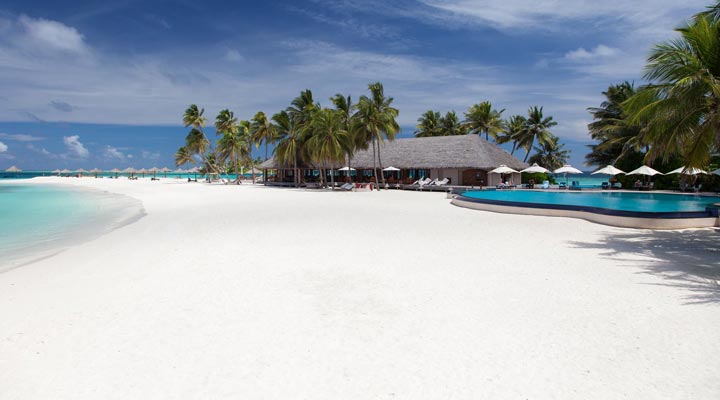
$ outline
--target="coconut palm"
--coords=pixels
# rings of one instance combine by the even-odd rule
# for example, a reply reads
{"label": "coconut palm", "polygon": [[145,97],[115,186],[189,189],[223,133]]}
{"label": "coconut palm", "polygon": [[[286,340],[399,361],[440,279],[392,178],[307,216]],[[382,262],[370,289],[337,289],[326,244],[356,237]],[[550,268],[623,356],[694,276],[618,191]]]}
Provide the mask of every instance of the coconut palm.
{"label": "coconut palm", "polygon": [[[357,117],[353,129],[361,138],[366,143],[371,142],[373,146],[373,155],[374,173],[376,184],[379,188],[378,175],[378,169],[375,160],[376,156],[380,169],[382,169],[382,161],[380,151],[380,143],[386,139],[392,141],[400,129],[396,119],[399,113],[397,109],[392,107],[393,97],[385,97],[383,85],[378,82],[367,85],[372,95],[369,97],[364,95],[359,98]],[[383,188],[385,183],[384,176],[382,176]]]}
{"label": "coconut palm", "polygon": [[441,124],[441,120],[442,118],[440,112],[428,110],[422,116],[418,118],[418,123],[416,126],[416,130],[414,133],[415,137],[422,137],[443,136]]}
{"label": "coconut palm", "polygon": [[464,124],[469,133],[474,134],[485,134],[487,141],[491,135],[493,140],[497,140],[498,135],[503,131],[503,125],[502,114],[505,110],[503,109],[499,111],[493,109],[491,104],[489,101],[485,101],[479,104],[472,105],[465,114],[465,119]]}
{"label": "coconut palm", "polygon": [[600,143],[591,145],[591,152],[585,156],[587,164],[608,165],[614,165],[621,159],[626,158],[632,154],[638,154],[642,149],[643,140],[640,127],[636,125],[631,125],[626,114],[622,108],[622,104],[637,93],[633,83],[625,82],[610,86],[607,91],[602,93],[606,99],[599,107],[587,108],[593,117],[593,122],[587,125],[591,137]]}
{"label": "coconut palm", "polygon": [[[227,146],[231,144],[234,136],[237,136],[238,132],[237,119],[232,111],[225,109],[220,111],[215,120],[216,135],[222,135],[221,139],[218,140],[216,152],[216,157],[219,164],[224,165],[228,159],[233,162],[237,171],[238,162],[236,154],[228,150]],[[240,180],[239,174],[236,173],[236,183]],[[226,147],[224,150],[220,148],[221,144]]]}
{"label": "coconut palm", "polygon": [[223,133],[217,144],[217,157],[219,162],[224,164],[229,160],[234,167],[236,176],[235,182],[239,183],[241,179],[241,175],[240,160],[244,158],[248,144],[245,137],[241,136],[236,125],[236,129],[227,131]]}
{"label": "coconut palm", "polygon": [[255,114],[252,120],[252,134],[256,143],[264,143],[265,151],[265,160],[268,160],[268,147],[270,143],[274,143],[277,134],[273,125],[264,112],[260,111]]}
{"label": "coconut palm", "polygon": [[536,146],[533,147],[536,152],[529,160],[530,163],[537,163],[551,170],[559,168],[566,164],[569,157],[570,151],[568,150],[563,150],[564,144],[560,144],[557,136],[550,134],[547,141],[540,143]]}
{"label": "coconut palm", "polygon": [[253,184],[255,184],[254,168],[255,162],[252,156],[252,148],[255,143],[252,132],[252,125],[250,121],[244,120],[240,120],[237,126],[238,128],[238,135],[239,139],[244,145],[240,150],[240,158],[246,162],[249,162],[251,170]]}
{"label": "coconut palm", "polygon": [[527,128],[527,119],[521,115],[512,115],[504,124],[504,128],[502,134],[498,136],[497,141],[498,144],[502,144],[512,142],[512,146],[511,155],[518,147],[519,141],[523,136]]}
{"label": "coconut palm", "polygon": [[[358,146],[357,141],[357,135],[355,135],[352,129],[353,119],[354,119],[356,106],[353,104],[351,96],[344,96],[339,93],[330,98],[337,110],[341,115],[343,129],[347,132],[348,138],[345,142],[348,167],[350,167],[352,158]],[[349,170],[347,175],[350,176]]]}
{"label": "coconut palm", "polygon": [[440,126],[443,137],[444,136],[463,135],[467,133],[465,126],[461,123],[455,111],[449,111],[440,120]]}
{"label": "coconut palm", "polygon": [[660,156],[664,162],[678,155],[685,166],[703,168],[709,161],[712,154],[720,148],[720,56],[720,24],[707,14],[698,14],[691,22],[675,30],[680,34],[678,38],[655,46],[650,55],[645,70],[644,78],[653,82],[623,104],[630,118],[630,122],[642,126],[645,131],[645,139],[650,145],[645,157],[648,163]]}
{"label": "coconut palm", "polygon": [[552,134],[549,129],[557,124],[552,117],[544,117],[543,112],[543,107],[534,106],[528,109],[528,117],[526,123],[526,128],[519,139],[517,144],[526,149],[526,154],[524,158],[524,162],[527,162],[530,151],[536,141],[542,146],[550,141]]}
{"label": "coconut palm", "polygon": [[[207,157],[208,153],[214,155],[214,152],[211,148],[210,142],[204,132],[204,128],[208,120],[203,115],[205,110],[200,108],[195,104],[191,104],[185,111],[183,115],[183,123],[185,127],[192,127],[191,131],[186,138],[186,148],[194,155],[200,156],[204,164],[210,168],[217,168],[214,162],[208,162]],[[216,169],[214,171],[220,178],[225,183],[221,176],[220,171]]]}
{"label": "coconut palm", "polygon": [[302,143],[301,140],[302,133],[300,128],[296,124],[294,120],[287,111],[282,111],[273,115],[272,120],[274,122],[276,130],[278,134],[278,140],[277,145],[274,150],[275,156],[279,164],[288,166],[292,165],[294,173],[294,182],[296,186],[300,186],[298,164],[301,160],[300,156]]}
{"label": "coconut palm", "polygon": [[178,149],[174,156],[175,166],[179,166],[190,163],[194,165],[196,162],[192,155],[191,151],[187,147],[183,146]]}
{"label": "coconut palm", "polygon": [[[318,111],[314,114],[310,124],[312,135],[305,144],[313,159],[320,164],[330,166],[332,187],[334,187],[334,174],[332,171],[337,163],[343,161],[348,145],[349,137],[348,133],[343,127],[343,119],[341,113],[333,109],[325,108]],[[324,177],[324,172],[320,177]]]}

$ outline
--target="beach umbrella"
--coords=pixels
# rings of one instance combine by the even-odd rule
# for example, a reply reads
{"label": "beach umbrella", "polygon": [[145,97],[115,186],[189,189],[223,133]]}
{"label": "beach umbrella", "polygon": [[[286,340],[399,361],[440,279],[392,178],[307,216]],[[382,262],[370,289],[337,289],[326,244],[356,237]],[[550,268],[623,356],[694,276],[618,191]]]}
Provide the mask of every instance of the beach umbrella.
{"label": "beach umbrella", "polygon": [[129,167],[124,170],[121,172],[128,173],[129,175],[129,177],[131,177],[137,172],[133,167]]}
{"label": "beach umbrella", "polygon": [[98,174],[103,172],[103,171],[97,168],[95,168],[89,171],[89,172],[94,174],[95,176],[95,178],[97,178]]}
{"label": "beach umbrella", "polygon": [[65,174],[69,174],[71,171],[68,169],[66,168],[62,170],[61,173]]}
{"label": "beach umbrella", "polygon": [[119,177],[118,176],[118,172],[119,173],[122,171],[117,168],[113,168],[110,172],[115,173],[115,178]]}
{"label": "beach umbrella", "polygon": [[582,174],[582,171],[578,170],[578,169],[573,167],[569,164],[566,164],[561,167],[557,169],[554,170],[553,173],[557,174],[561,173],[564,174],[566,181],[566,185],[567,183],[567,174]]}
{"label": "beach umbrella", "polygon": [[16,166],[13,165],[5,170],[5,172],[21,172],[22,170]]}
{"label": "beach umbrella", "polygon": [[500,166],[488,172],[490,173],[503,174],[515,173],[519,173],[519,172],[513,169],[508,167],[505,165],[500,165]]}
{"label": "beach umbrella", "polygon": [[520,173],[545,173],[549,172],[549,170],[541,166],[540,166],[536,163],[533,164],[533,165],[520,171]]}
{"label": "beach umbrella", "polygon": [[557,169],[554,170],[553,173],[574,174],[582,174],[583,172],[573,167],[570,164],[566,164],[561,167]]}
{"label": "beach umbrella", "polygon": [[703,174],[707,174],[707,172],[703,170],[696,168],[689,168],[689,169],[683,166],[667,173],[664,175],[677,174],[694,175]]}
{"label": "beach umbrella", "polygon": [[88,171],[81,168],[74,170],[73,172],[78,174],[81,178],[83,173],[87,173]]}
{"label": "beach umbrella", "polygon": [[143,179],[144,178],[146,173],[148,172],[148,170],[143,168],[140,168],[142,169],[135,171],[139,174],[142,174]]}
{"label": "beach umbrella", "polygon": [[162,167],[164,168],[160,169],[160,172],[162,172],[165,179],[167,176],[167,172],[171,172],[172,170],[166,167]]}
{"label": "beach umbrella", "polygon": [[153,178],[156,178],[156,174],[161,170],[157,167],[153,167],[149,169],[148,172],[152,172],[153,174]]}
{"label": "beach umbrella", "polygon": [[338,171],[353,171],[357,170],[354,168],[350,168],[352,167],[344,166],[346,167],[339,168]]}
{"label": "beach umbrella", "polygon": [[650,176],[659,175],[657,174],[663,175],[662,173],[647,166],[642,166],[626,174],[627,175],[643,175]]}
{"label": "beach umbrella", "polygon": [[596,171],[591,173],[591,175],[599,174],[610,175],[625,174],[625,172],[611,165],[609,165]]}
{"label": "beach umbrella", "polygon": [[57,174],[59,176],[61,172],[61,170],[57,169],[56,169],[52,171],[52,173]]}
{"label": "beach umbrella", "polygon": [[[384,168],[383,171],[388,172],[396,172],[400,171],[400,169],[392,166],[391,166]],[[399,176],[398,177],[399,179]]]}

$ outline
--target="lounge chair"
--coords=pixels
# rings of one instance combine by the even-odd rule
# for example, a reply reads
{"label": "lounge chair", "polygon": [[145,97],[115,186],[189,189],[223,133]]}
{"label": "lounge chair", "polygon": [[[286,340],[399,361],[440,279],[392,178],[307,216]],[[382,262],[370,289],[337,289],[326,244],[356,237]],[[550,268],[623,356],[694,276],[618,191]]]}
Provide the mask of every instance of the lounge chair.
{"label": "lounge chair", "polygon": [[601,189],[605,190],[609,190],[610,188],[610,186],[609,182],[602,182],[601,185]]}
{"label": "lounge chair", "polygon": [[428,183],[422,186],[431,186],[438,185],[436,184],[440,181],[436,178],[434,179]]}
{"label": "lounge chair", "polygon": [[622,189],[622,183],[620,182],[616,182],[614,183],[613,183],[611,188],[614,189]]}
{"label": "lounge chair", "polygon": [[431,183],[433,181],[429,178],[425,178],[425,179],[419,181],[418,184],[421,187],[425,186]]}
{"label": "lounge chair", "polygon": [[445,185],[449,183],[449,179],[447,178],[445,178],[435,183],[435,185],[440,186],[441,186]]}
{"label": "lounge chair", "polygon": [[342,185],[339,187],[343,190],[350,191],[356,186],[352,183],[346,183]]}
{"label": "lounge chair", "polygon": [[550,182],[547,180],[543,181],[543,182],[541,186],[542,189],[549,189],[550,185]]}
{"label": "lounge chair", "polygon": [[561,182],[560,181],[558,189],[559,188],[560,189],[567,189],[567,184],[565,182]]}

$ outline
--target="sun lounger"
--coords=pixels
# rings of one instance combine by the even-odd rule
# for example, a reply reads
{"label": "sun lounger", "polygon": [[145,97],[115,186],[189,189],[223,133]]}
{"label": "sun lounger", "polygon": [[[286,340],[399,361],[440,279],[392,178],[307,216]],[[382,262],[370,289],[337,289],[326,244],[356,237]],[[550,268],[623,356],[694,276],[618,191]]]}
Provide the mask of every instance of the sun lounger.
{"label": "sun lounger", "polygon": [[445,178],[435,183],[435,185],[440,186],[442,186],[448,184],[449,180],[448,178]]}
{"label": "sun lounger", "polygon": [[550,185],[550,182],[547,180],[543,181],[543,182],[541,186],[542,189],[549,189]]}
{"label": "sun lounger", "polygon": [[622,189],[622,183],[620,182],[616,182],[612,184],[611,188],[614,189]]}
{"label": "sun lounger", "polygon": [[347,191],[351,191],[355,186],[354,184],[350,183],[346,183],[342,185],[341,184],[340,188]]}

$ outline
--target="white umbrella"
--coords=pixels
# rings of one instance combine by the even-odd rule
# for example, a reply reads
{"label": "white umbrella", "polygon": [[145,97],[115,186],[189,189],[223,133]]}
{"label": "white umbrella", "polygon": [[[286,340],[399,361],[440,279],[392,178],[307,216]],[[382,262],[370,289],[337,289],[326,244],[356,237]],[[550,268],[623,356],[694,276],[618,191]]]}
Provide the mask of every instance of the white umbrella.
{"label": "white umbrella", "polygon": [[400,171],[400,169],[392,166],[391,166],[384,168],[383,171]]}
{"label": "white umbrella", "polygon": [[565,164],[564,166],[554,170],[553,173],[557,173],[556,174],[561,173],[568,174],[566,173],[575,174],[582,174],[583,172],[575,168],[568,164]]}
{"label": "white umbrella", "polygon": [[549,170],[541,166],[540,166],[536,163],[533,164],[533,165],[520,171],[522,173],[545,173],[549,172]]}
{"label": "white umbrella", "polygon": [[500,166],[488,172],[490,173],[503,174],[515,173],[519,173],[519,171],[517,171],[504,165],[500,165]]}
{"label": "white umbrella", "polygon": [[720,168],[718,169],[717,169],[713,171],[712,170],[712,174],[719,175],[720,177]]}
{"label": "white umbrella", "polygon": [[599,174],[610,175],[625,174],[625,172],[611,165],[609,165],[596,171],[591,173],[591,175]]}
{"label": "white umbrella", "polygon": [[352,167],[344,166],[346,167],[339,168],[338,171],[353,171],[357,170],[354,168],[350,168]]}
{"label": "white umbrella", "polygon": [[667,173],[665,175],[674,174],[697,175],[700,174],[707,174],[707,172],[703,170],[696,168],[689,168],[689,169],[683,166]]}
{"label": "white umbrella", "polygon": [[647,166],[642,166],[626,174],[627,175],[645,175],[650,176],[659,175],[657,174],[663,175],[662,173]]}

